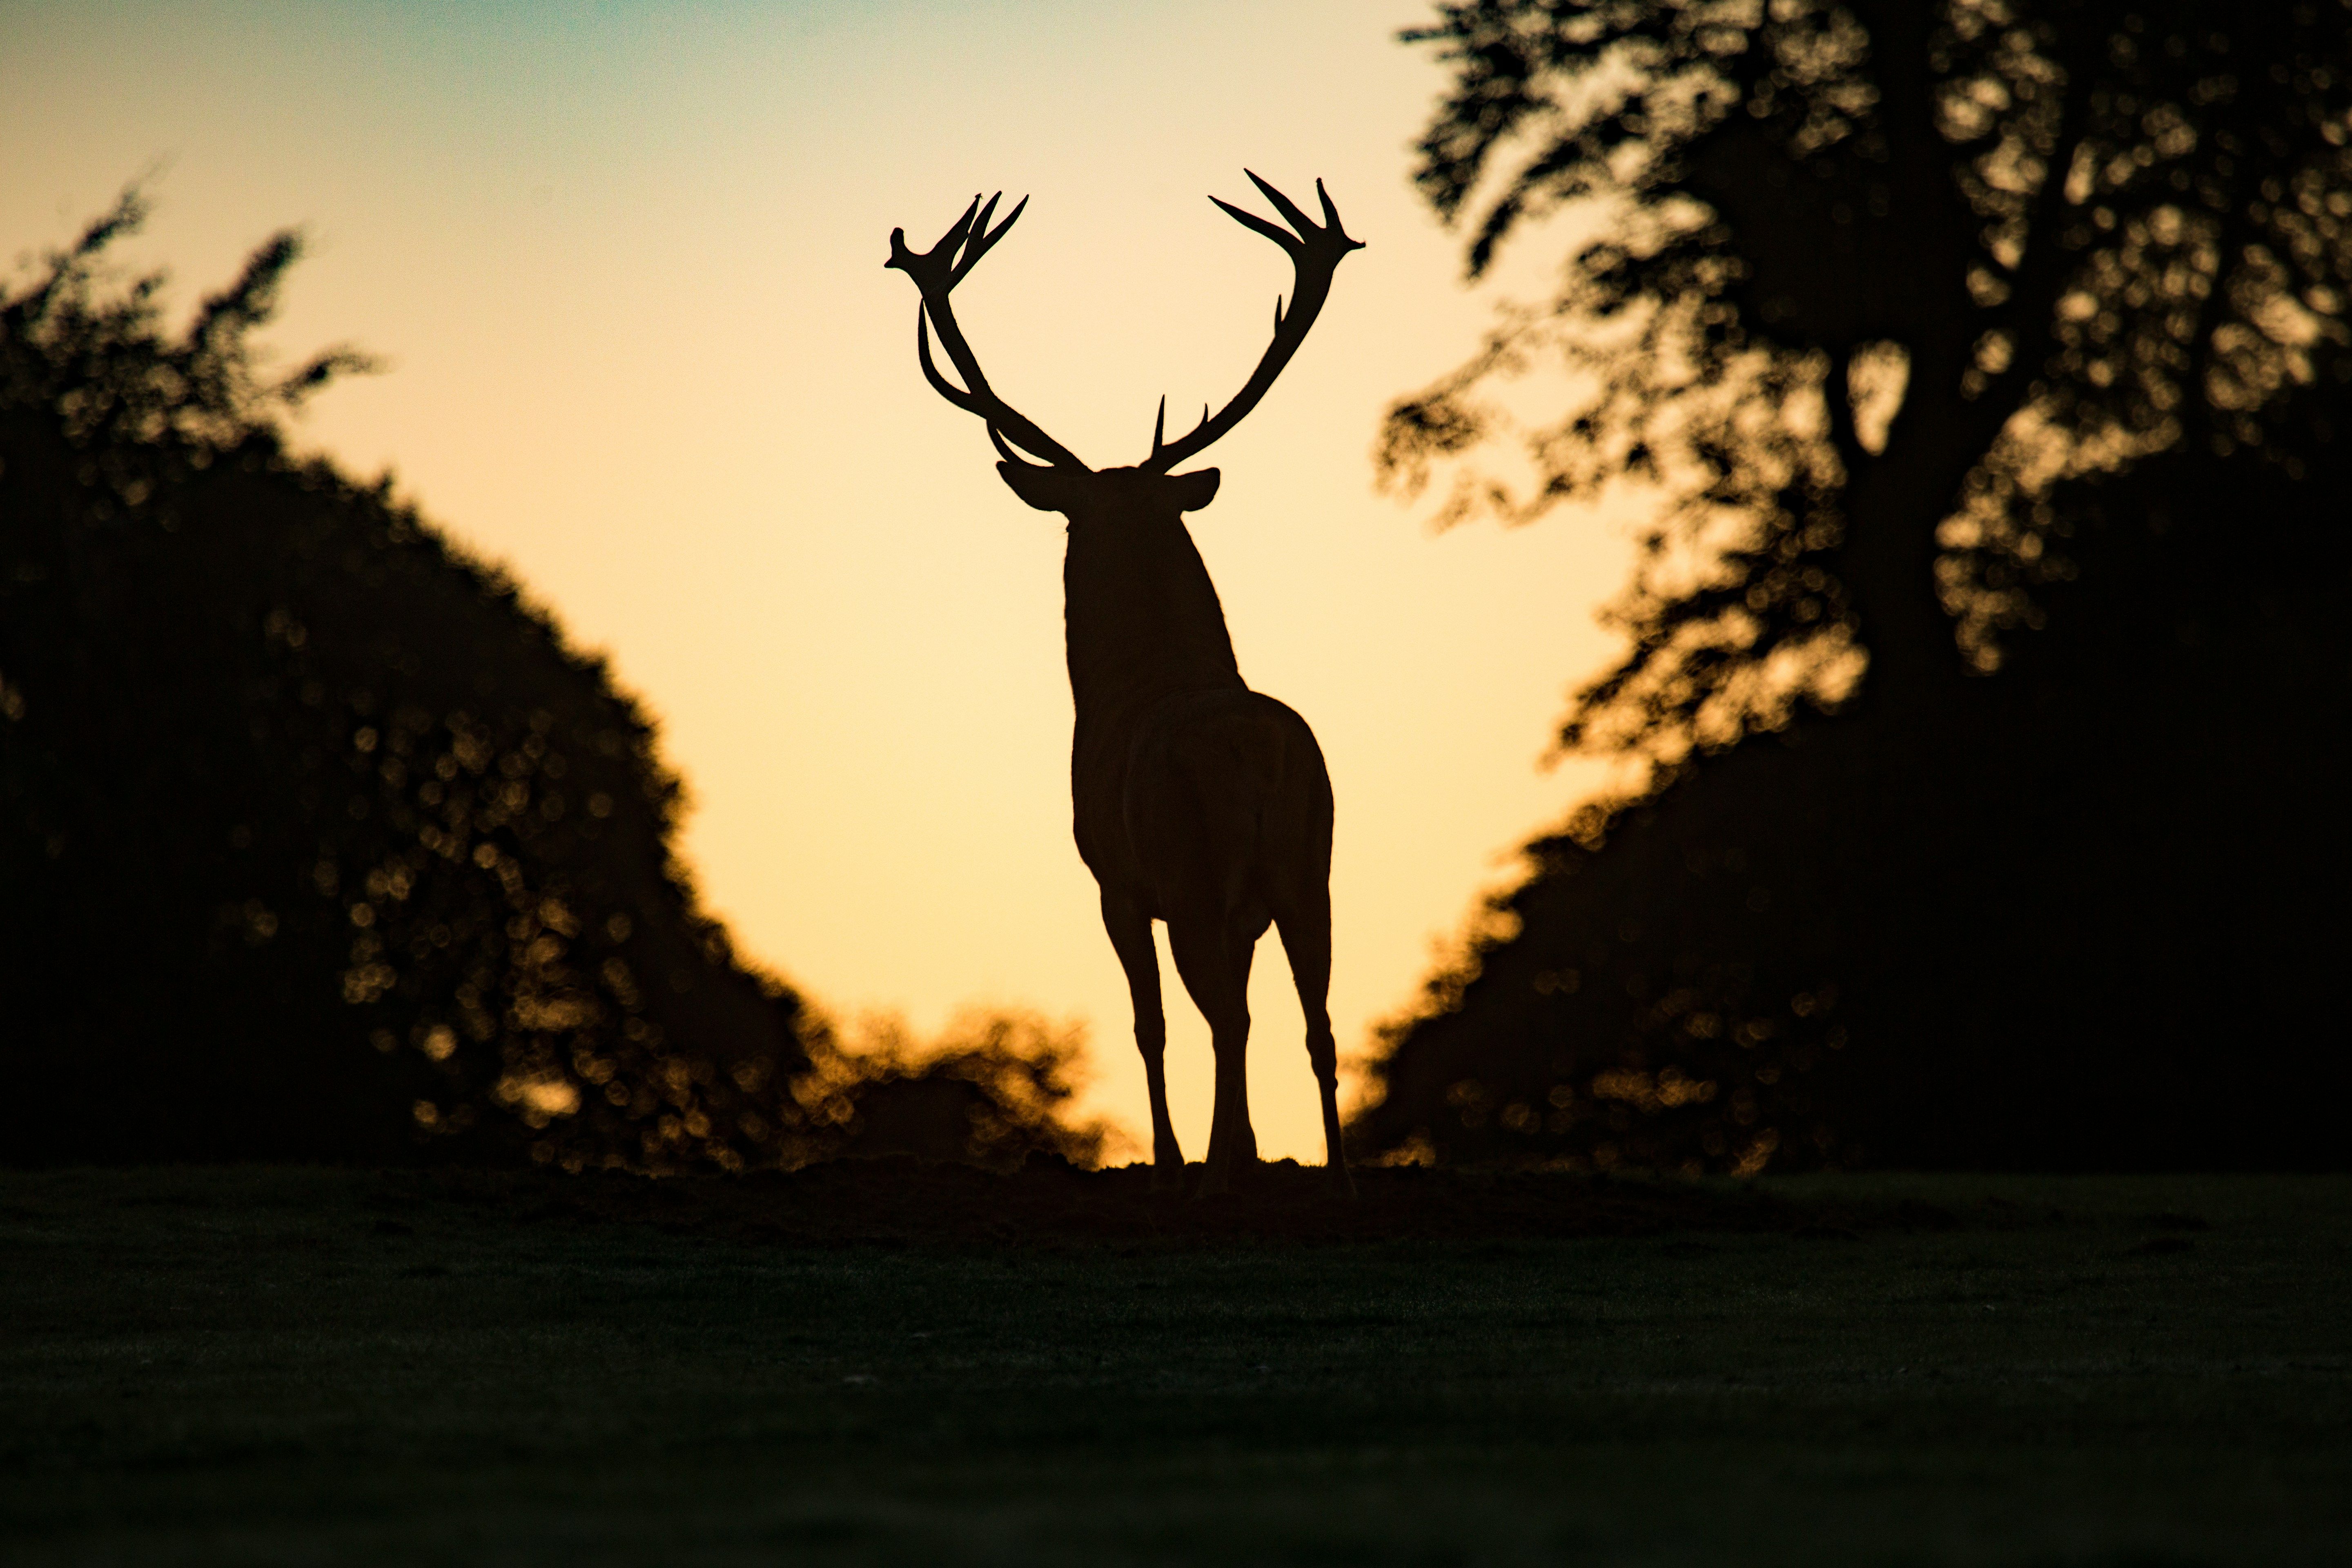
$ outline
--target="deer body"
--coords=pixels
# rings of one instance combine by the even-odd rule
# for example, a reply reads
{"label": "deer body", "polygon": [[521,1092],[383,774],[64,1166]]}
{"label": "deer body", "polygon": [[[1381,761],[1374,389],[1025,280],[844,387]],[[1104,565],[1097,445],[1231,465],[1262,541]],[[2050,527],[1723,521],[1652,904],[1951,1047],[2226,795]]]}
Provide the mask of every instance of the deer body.
{"label": "deer body", "polygon": [[[1099,883],[1103,921],[1129,982],[1151,1101],[1155,1175],[1168,1183],[1181,1175],[1183,1157],[1166,1109],[1165,1029],[1151,922],[1165,922],[1177,971],[1212,1027],[1216,1089],[1203,1192],[1222,1191],[1256,1159],[1246,1101],[1247,983],[1255,944],[1271,924],[1280,931],[1307,1026],[1307,1054],[1320,1089],[1328,1168],[1347,1185],[1336,1100],[1336,1050],[1327,1012],[1333,799],[1323,758],[1307,724],[1289,709],[1243,682],[1213,582],[1181,519],[1214,498],[1218,471],[1167,472],[1231,426],[1261,397],[1311,324],[1338,259],[1354,247],[1325,196],[1328,227],[1318,227],[1263,181],[1257,182],[1299,232],[1296,237],[1229,206],[1237,219],[1277,239],[1298,263],[1300,286],[1255,376],[1224,412],[1171,447],[1155,429],[1152,457],[1138,468],[1092,470],[992,394],[953,320],[947,291],[1020,215],[990,230],[994,202],[973,207],[930,254],[914,255],[894,231],[892,261],[923,289],[918,348],[926,374],[948,400],[986,418],[1005,482],[1030,505],[1067,518],[1064,619],[1076,719],[1072,768],[1074,832],[1080,854]],[[950,384],[930,361],[927,325],[936,327],[966,385]],[[1013,445],[1049,460],[1040,465],[1018,458]]]}
{"label": "deer body", "polygon": [[1183,867],[1181,856],[1163,852],[1158,803],[1149,801],[1156,769],[1167,765],[1171,726],[1196,730],[1208,714],[1226,711],[1250,695],[1241,677],[1213,587],[1180,517],[1073,519],[1064,568],[1066,641],[1075,713],[1072,763],[1073,828],[1081,857],[1101,882],[1120,886],[1159,920]]}

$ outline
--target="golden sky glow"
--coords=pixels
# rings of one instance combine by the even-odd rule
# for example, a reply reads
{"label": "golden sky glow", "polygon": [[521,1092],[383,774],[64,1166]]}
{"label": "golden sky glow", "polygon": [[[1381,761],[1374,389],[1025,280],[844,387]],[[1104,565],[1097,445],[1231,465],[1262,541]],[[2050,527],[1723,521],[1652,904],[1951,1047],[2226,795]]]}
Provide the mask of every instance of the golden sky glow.
{"label": "golden sky glow", "polygon": [[[404,493],[463,542],[509,566],[656,710],[697,802],[685,841],[707,897],[747,948],[841,1016],[891,1008],[928,1032],[962,1004],[1016,1004],[1091,1023],[1096,1106],[1134,1129],[1148,1125],[1123,983],[1068,832],[1068,690],[1061,659],[1059,520],[1029,510],[999,484],[982,427],[926,388],[914,358],[915,290],[882,266],[893,226],[928,247],[977,190],[1031,195],[1028,215],[958,292],[959,315],[998,390],[1096,467],[1139,460],[1160,393],[1178,416],[1232,395],[1262,351],[1288,264],[1204,199],[1210,192],[1263,211],[1243,166],[1304,199],[1321,175],[1365,249],[1345,262],[1314,335],[1263,406],[1207,455],[1224,485],[1192,528],[1220,589],[1244,677],[1307,717],[1328,753],[1339,802],[1333,1015],[1344,1059],[1402,1005],[1512,847],[1596,784],[1591,765],[1537,769],[1567,688],[1609,652],[1591,611],[1624,580],[1622,539],[1590,520],[1431,536],[1419,513],[1372,493],[1370,449],[1381,409],[1468,352],[1492,303],[1459,286],[1459,240],[1439,229],[1408,186],[1408,148],[1442,77],[1391,35],[1422,13],[1407,4],[885,4],[749,6],[0,5],[0,243],[15,257],[60,243],[159,160],[159,216],[125,255],[170,268],[183,310],[274,228],[304,224],[315,241],[269,340],[292,355],[347,339],[387,358],[392,372],[327,393],[296,433],[364,475],[393,468]],[[1321,1158],[1314,1089],[1278,945],[1265,944],[1253,986],[1252,1108],[1265,1154]],[[1189,1155],[1205,1152],[1211,1071],[1206,1032],[1169,968],[1171,1100]]]}

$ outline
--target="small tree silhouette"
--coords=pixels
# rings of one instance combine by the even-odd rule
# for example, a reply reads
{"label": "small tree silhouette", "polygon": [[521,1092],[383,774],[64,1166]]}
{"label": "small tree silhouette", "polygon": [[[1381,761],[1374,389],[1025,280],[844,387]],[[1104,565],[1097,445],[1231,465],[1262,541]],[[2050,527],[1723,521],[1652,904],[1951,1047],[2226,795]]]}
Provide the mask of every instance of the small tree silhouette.
{"label": "small tree silhouette", "polygon": [[1010,1171],[1038,1155],[1086,1168],[1097,1167],[1127,1141],[1104,1121],[1076,1121],[1070,1114],[1085,1055],[1084,1031],[1072,1025],[1058,1029],[1028,1013],[971,1012],[958,1016],[936,1040],[919,1044],[895,1018],[870,1019],[845,1042],[832,1029],[812,1032],[813,1068],[793,1089],[809,1112],[811,1157],[869,1158],[895,1154]]}

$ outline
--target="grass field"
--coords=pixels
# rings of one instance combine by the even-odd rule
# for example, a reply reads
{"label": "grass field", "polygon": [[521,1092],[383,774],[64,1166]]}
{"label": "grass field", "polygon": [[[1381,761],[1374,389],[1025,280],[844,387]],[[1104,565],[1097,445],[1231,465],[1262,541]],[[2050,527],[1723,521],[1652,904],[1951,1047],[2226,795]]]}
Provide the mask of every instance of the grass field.
{"label": "grass field", "polygon": [[0,1173],[0,1559],[32,1563],[2314,1563],[2352,1558],[2352,1178],[1822,1178],[1741,1193],[1528,1177],[1490,1190],[1473,1177],[1370,1173],[1360,1215],[1437,1215],[1427,1223],[1357,1221],[1309,1205],[1280,1225],[1204,1223],[1103,1176],[1025,1187],[1033,1214],[1092,1207],[1090,1221],[980,1227],[968,1215],[1029,1179],[876,1171],[758,1185],[267,1169]]}

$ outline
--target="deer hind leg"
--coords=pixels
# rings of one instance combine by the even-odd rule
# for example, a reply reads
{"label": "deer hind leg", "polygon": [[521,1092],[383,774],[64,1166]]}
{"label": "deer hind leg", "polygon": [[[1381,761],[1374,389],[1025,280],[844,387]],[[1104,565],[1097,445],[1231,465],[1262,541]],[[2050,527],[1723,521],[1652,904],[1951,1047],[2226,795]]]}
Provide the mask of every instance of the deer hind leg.
{"label": "deer hind leg", "polygon": [[1169,920],[1171,954],[1189,994],[1211,1026],[1214,1058],[1214,1106],[1202,1196],[1226,1192],[1256,1165],[1256,1148],[1247,1106],[1246,1049],[1250,1021],[1247,1004],[1247,984],[1255,941],[1226,921],[1213,917]]}
{"label": "deer hind leg", "polygon": [[1307,1027],[1307,1051],[1319,1089],[1327,1152],[1326,1163],[1336,1187],[1353,1197],[1355,1189],[1346,1163],[1337,1100],[1336,1044],[1328,1012],[1328,991],[1330,963],[1330,919],[1328,889],[1297,898],[1296,906],[1276,915],[1276,924],[1292,973]]}
{"label": "deer hind leg", "polygon": [[1101,900],[1103,921],[1128,980],[1133,1008],[1135,1036],[1147,1077],[1152,1122],[1153,1190],[1163,1190],[1181,1185],[1184,1161],[1169,1111],[1164,1066],[1165,1027],[1159,967],[1150,916],[1131,899],[1104,889]]}

